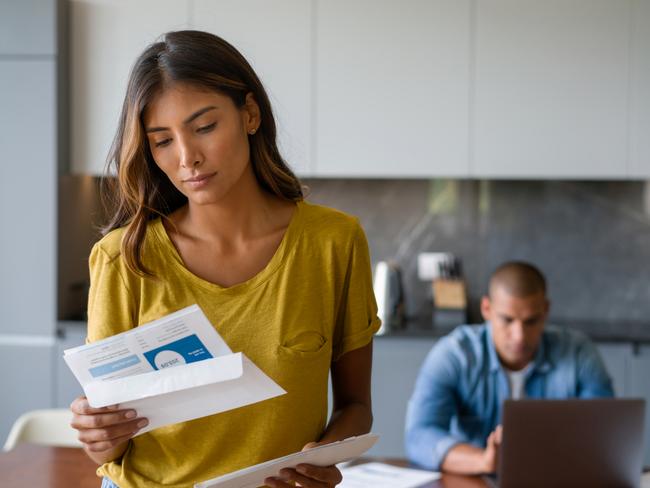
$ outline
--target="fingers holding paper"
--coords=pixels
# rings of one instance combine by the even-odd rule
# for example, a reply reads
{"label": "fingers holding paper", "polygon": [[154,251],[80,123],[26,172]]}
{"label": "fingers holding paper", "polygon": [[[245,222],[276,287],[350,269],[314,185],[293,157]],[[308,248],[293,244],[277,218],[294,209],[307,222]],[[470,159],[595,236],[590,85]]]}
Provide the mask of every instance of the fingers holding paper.
{"label": "fingers holding paper", "polygon": [[[319,466],[307,464],[300,464],[293,468],[287,468],[280,470],[278,477],[268,478],[264,482],[272,488],[281,488],[294,487],[293,481],[303,488],[331,488],[342,482],[342,474],[336,466]],[[322,443],[311,442],[304,447],[303,451],[324,444]]]}
{"label": "fingers holding paper", "polygon": [[313,475],[304,475],[299,472],[299,468],[293,469],[284,469],[279,472],[280,478],[270,478],[264,481],[269,486],[273,488],[293,488],[295,485],[291,482],[295,482],[300,486],[306,488],[330,488],[335,486],[341,482],[342,476],[340,472],[335,466],[325,467],[320,467],[308,465],[301,465],[313,468],[317,468],[322,471],[318,476],[323,477],[320,479],[314,478]]}
{"label": "fingers holding paper", "polygon": [[75,399],[70,406],[73,416],[70,425],[79,432],[78,437],[86,449],[93,452],[105,451],[127,441],[149,422],[146,418],[137,418],[137,411],[130,409],[121,409],[117,406],[94,408],[90,406],[84,395]]}
{"label": "fingers holding paper", "polygon": [[330,488],[335,486],[342,481],[342,477],[341,473],[336,466],[321,467],[313,465],[301,464],[294,469],[286,468],[281,470],[278,477],[265,479],[265,483],[272,488],[285,488],[289,487],[293,488],[295,486],[290,482],[297,482],[301,487],[308,488]]}

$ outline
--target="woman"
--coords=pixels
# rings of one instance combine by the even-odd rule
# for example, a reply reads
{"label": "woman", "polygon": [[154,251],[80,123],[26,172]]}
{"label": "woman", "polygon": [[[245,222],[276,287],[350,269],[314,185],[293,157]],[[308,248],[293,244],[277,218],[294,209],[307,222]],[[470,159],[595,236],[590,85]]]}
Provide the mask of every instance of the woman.
{"label": "woman", "polygon": [[[256,74],[238,51],[217,36],[195,31],[172,32],[145,50],[132,69],[117,135],[109,158],[117,176],[113,190],[115,211],[104,238],[95,245],[90,256],[91,284],[88,309],[88,342],[97,341],[197,303],[230,347],[245,354],[287,391],[286,395],[224,413],[161,428],[132,438],[147,423],[136,412],[113,407],[93,410],[83,396],[72,402],[73,423],[88,455],[97,462],[106,487],[167,486],[182,487],[308,447],[368,432],[372,422],[370,384],[372,336],[379,326],[372,288],[367,241],[357,219],[337,211],[304,202],[300,183],[282,159],[276,145],[276,130],[269,100]],[[328,487],[340,483],[341,473],[334,467],[304,466],[282,471],[265,482],[270,486]],[[330,369],[334,396],[333,414],[327,424],[327,392]]]}

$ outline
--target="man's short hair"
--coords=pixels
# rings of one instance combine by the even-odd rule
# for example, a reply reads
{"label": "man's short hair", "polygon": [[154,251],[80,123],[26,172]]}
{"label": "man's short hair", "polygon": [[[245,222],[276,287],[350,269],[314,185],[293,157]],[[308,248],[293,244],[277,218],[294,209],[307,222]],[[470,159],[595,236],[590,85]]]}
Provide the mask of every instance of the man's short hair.
{"label": "man's short hair", "polygon": [[545,277],[539,269],[533,265],[529,263],[521,261],[510,261],[499,266],[491,275],[489,282],[489,295],[492,296],[493,292],[498,288],[502,288],[510,295],[520,298],[525,298],[540,293],[546,295],[547,286]]}

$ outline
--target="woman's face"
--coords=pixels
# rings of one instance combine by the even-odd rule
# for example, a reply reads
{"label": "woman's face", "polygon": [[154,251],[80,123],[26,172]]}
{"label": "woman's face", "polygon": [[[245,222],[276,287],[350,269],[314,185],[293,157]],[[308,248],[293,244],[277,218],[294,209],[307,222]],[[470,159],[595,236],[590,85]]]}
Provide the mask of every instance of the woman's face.
{"label": "woman's face", "polygon": [[259,127],[259,108],[250,93],[244,107],[238,108],[229,97],[213,91],[205,90],[186,84],[173,84],[158,94],[147,107],[143,115],[144,126],[154,160],[178,190],[186,196],[191,203],[202,205],[218,202],[232,190],[245,178],[254,177],[250,167],[250,150],[247,135]]}

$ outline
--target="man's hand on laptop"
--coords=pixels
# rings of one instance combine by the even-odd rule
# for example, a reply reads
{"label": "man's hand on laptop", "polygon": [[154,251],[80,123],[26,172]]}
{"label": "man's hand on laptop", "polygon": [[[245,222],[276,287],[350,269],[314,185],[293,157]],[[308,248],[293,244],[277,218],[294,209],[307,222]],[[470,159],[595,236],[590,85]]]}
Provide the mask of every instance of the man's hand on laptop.
{"label": "man's hand on laptop", "polygon": [[500,424],[488,437],[485,448],[483,449],[471,444],[461,443],[456,445],[449,450],[444,459],[441,466],[442,471],[450,473],[475,475],[495,473],[497,468],[498,453],[502,438],[502,427]]}
{"label": "man's hand on laptop", "polygon": [[484,473],[495,473],[498,465],[498,453],[502,438],[502,426],[498,425],[494,431],[488,436],[483,456],[484,462]]}

